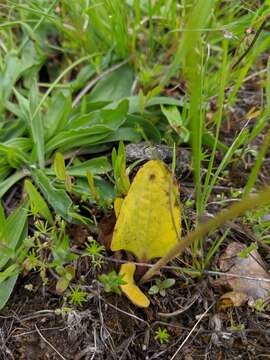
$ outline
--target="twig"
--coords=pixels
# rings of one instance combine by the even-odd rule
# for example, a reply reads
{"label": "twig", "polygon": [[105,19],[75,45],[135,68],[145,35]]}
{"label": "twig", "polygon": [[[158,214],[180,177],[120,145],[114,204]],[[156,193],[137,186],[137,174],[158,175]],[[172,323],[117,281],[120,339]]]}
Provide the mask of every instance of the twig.
{"label": "twig", "polygon": [[227,272],[225,273],[217,271],[211,271],[205,270],[204,273],[210,275],[226,276],[230,277],[241,278],[254,281],[261,282],[270,282],[270,279],[258,277],[253,277],[231,273]]}
{"label": "twig", "polygon": [[101,300],[103,300],[105,304],[122,313],[141,322],[145,324],[149,327],[150,326],[148,322],[141,318],[131,313],[125,311],[110,303],[101,298]]}
{"label": "twig", "polygon": [[72,108],[75,108],[78,104],[83,96],[100,80],[107,75],[121,67],[129,62],[130,58],[127,59],[119,63],[114,65],[110,68],[105,71],[90,81],[86,86],[86,87],[81,90],[75,98],[72,104]]}
{"label": "twig", "polygon": [[39,317],[49,316],[47,317],[54,316],[55,314],[55,310],[41,310],[36,312],[31,315],[32,314],[25,316],[24,316],[19,320],[21,321],[19,322],[32,320]]}
{"label": "twig", "polygon": [[183,308],[170,313],[157,313],[157,315],[163,317],[168,318],[180,315],[181,314],[188,310],[194,303],[198,300],[199,296],[200,295],[196,294],[187,306],[183,307]]}
{"label": "twig", "polygon": [[[181,271],[182,274],[190,272],[191,273],[195,275],[200,275],[201,272],[197,270],[193,270],[192,268],[188,269],[190,270],[184,271],[182,267],[178,266],[168,265],[166,267],[166,265],[162,267],[162,269],[171,270],[176,270]],[[105,257],[101,257],[106,261],[113,262],[115,263],[122,264],[130,263],[130,260],[125,260],[109,257],[103,256]],[[146,268],[150,268],[154,267],[155,264],[140,262],[133,261],[131,262],[137,266],[140,266]],[[74,250],[73,252],[78,253],[82,253]],[[180,259],[179,259],[177,260],[182,260]]]}
{"label": "twig", "polygon": [[209,311],[212,307],[213,307],[214,303],[213,304],[209,306],[205,312],[201,315],[191,330],[185,339],[181,344],[177,350],[171,358],[170,360],[173,360],[182,348],[184,345],[188,340],[196,328],[203,318]]}
{"label": "twig", "polygon": [[44,342],[46,342],[58,355],[62,360],[66,360],[66,358],[60,354],[56,348],[44,337],[38,328],[36,324],[35,323],[35,328],[37,332]]}
{"label": "twig", "polygon": [[270,15],[267,15],[257,31],[254,36],[250,44],[246,50],[245,51],[232,66],[232,69],[235,69],[239,64],[246,56],[250,51],[255,44],[260,34],[263,30],[267,22],[270,17]]}
{"label": "twig", "polygon": [[[26,331],[18,334],[12,335],[12,338],[17,338],[22,337],[27,335],[32,334],[37,332],[36,329],[34,330]],[[56,330],[63,331],[67,329],[67,327],[53,327],[49,328],[43,329],[43,331],[49,331]],[[17,332],[15,331],[22,328],[15,328],[13,332]]]}
{"label": "twig", "polygon": [[75,356],[74,360],[79,360],[84,357],[90,352],[92,353],[91,359],[89,360],[93,360],[96,354],[97,353],[101,353],[101,350],[97,350],[96,333],[96,329],[95,327],[93,332],[94,338],[94,348],[92,345],[88,345],[86,348],[81,351]]}

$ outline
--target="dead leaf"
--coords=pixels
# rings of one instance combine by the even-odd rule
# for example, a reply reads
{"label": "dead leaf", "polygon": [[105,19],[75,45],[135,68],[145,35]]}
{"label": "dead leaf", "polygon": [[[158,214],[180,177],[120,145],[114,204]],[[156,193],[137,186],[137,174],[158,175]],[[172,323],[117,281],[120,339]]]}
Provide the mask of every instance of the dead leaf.
{"label": "dead leaf", "polygon": [[238,307],[244,305],[248,300],[248,295],[242,292],[232,291],[230,292],[228,292],[222,295],[219,300],[219,309],[222,310],[223,310],[230,307]]}
{"label": "dead leaf", "polygon": [[129,299],[133,304],[139,307],[146,308],[150,305],[150,301],[134,282],[134,273],[136,269],[136,265],[133,263],[126,263],[121,266],[119,274],[126,283],[127,284],[121,285],[120,286],[120,287],[123,292]]}
{"label": "dead leaf", "polygon": [[235,242],[234,243],[229,244],[224,253],[220,256],[219,265],[221,271],[236,275],[238,276],[226,276],[226,285],[235,292],[243,293],[255,300],[259,298],[265,299],[269,296],[270,282],[261,279],[270,279],[269,273],[265,270],[265,266],[263,261],[257,250],[250,251],[245,257],[240,255],[247,248],[245,245]]}
{"label": "dead leaf", "polygon": [[107,249],[105,250],[110,250],[111,242],[113,234],[114,227],[116,222],[116,217],[114,213],[111,213],[110,215],[103,217],[99,224],[99,229],[98,242],[99,242]]}
{"label": "dead leaf", "polygon": [[67,232],[77,246],[83,245],[86,241],[89,235],[89,230],[87,226],[83,224],[72,224],[67,230]]}
{"label": "dead leaf", "polygon": [[173,182],[172,175],[166,166],[162,161],[153,160],[148,162],[139,170],[134,179],[127,195],[123,202],[115,227],[111,246],[111,250],[115,251],[120,250],[127,250],[134,254],[139,261],[146,261],[157,257],[161,257],[165,254],[177,243],[180,232],[180,207],[178,203],[179,192],[177,184]]}

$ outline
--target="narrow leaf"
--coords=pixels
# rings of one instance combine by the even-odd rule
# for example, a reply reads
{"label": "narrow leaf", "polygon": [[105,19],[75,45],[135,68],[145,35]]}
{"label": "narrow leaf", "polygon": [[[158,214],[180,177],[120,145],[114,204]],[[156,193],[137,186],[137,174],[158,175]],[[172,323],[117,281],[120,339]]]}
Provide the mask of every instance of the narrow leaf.
{"label": "narrow leaf", "polygon": [[18,276],[18,274],[17,274],[10,277],[6,280],[1,283],[0,290],[0,310],[3,309],[7,302],[13,290],[17,280]]}
{"label": "narrow leaf", "polygon": [[65,181],[66,177],[65,161],[63,156],[60,152],[56,152],[53,165],[56,177],[61,181]]}
{"label": "narrow leaf", "polygon": [[69,221],[71,220],[70,211],[72,206],[72,202],[70,198],[64,190],[60,189],[56,189],[52,184],[49,178],[45,175],[43,171],[39,170],[33,170],[32,175],[35,182],[42,192],[44,196],[52,207],[53,207],[58,214],[62,216],[65,220]]}
{"label": "narrow leaf", "polygon": [[25,180],[24,186],[27,193],[29,195],[30,201],[37,209],[41,216],[42,215],[51,225],[54,223],[52,215],[45,201],[36,188],[31,182],[30,180]]}

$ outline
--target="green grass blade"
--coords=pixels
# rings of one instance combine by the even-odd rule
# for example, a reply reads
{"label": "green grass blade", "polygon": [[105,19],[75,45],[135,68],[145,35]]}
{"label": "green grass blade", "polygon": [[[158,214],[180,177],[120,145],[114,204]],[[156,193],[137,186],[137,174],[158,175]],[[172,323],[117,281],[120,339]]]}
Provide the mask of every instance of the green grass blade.
{"label": "green grass blade", "polygon": [[209,19],[209,15],[211,14],[215,1],[213,0],[199,0],[188,15],[187,22],[184,27],[183,31],[183,35],[181,39],[173,61],[168,70],[163,80],[165,84],[174,76],[179,69],[179,67],[183,62],[188,64],[189,60],[188,54],[195,49],[203,31],[203,29],[206,25]]}
{"label": "green grass blade", "polygon": [[269,129],[264,138],[263,143],[256,158],[256,159],[255,163],[253,167],[247,183],[245,187],[244,193],[243,195],[244,197],[248,195],[254,186],[255,184],[257,179],[266,154],[269,149],[270,143],[270,129]]}
{"label": "green grass blade", "polygon": [[[222,121],[223,109],[225,93],[229,68],[228,63],[228,40],[225,39],[223,42],[223,60],[221,69],[220,74],[220,82],[218,98],[217,107],[218,109],[214,120],[216,127],[215,140],[212,149],[210,160],[208,165],[207,172],[204,184],[204,189],[208,189],[209,184],[211,176],[213,169],[216,152],[218,144],[219,135]],[[210,192],[204,191],[202,198],[202,203],[205,205],[207,201],[206,195]]]}

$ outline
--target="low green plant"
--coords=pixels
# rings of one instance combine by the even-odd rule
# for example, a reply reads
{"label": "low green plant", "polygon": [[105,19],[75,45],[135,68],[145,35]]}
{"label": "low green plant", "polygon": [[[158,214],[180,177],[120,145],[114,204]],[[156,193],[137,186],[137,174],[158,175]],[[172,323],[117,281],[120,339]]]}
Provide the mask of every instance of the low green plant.
{"label": "low green plant", "polygon": [[25,258],[23,264],[24,270],[28,272],[34,270],[40,274],[43,283],[47,284],[49,280],[47,276],[47,270],[56,271],[58,278],[56,285],[56,289],[59,293],[63,293],[68,287],[70,283],[75,277],[75,269],[71,264],[72,261],[77,259],[78,255],[71,252],[69,244],[69,239],[66,233],[66,222],[58,216],[57,216],[53,225],[49,226],[47,222],[41,219],[36,219],[35,224],[35,231],[33,236],[27,238],[24,243]]}
{"label": "low green plant", "polygon": [[71,281],[74,279],[75,275],[75,269],[72,265],[68,265],[64,266],[61,265],[56,267],[56,271],[60,276],[56,284],[56,290],[60,293],[64,293],[68,287]]}
{"label": "low green plant", "polygon": [[237,323],[232,319],[231,318],[231,323],[230,330],[234,332],[241,332],[245,330],[245,324],[241,323]]}
{"label": "low green plant", "polygon": [[170,339],[170,335],[167,329],[165,328],[158,327],[158,328],[155,332],[155,340],[159,341],[160,344],[164,344],[168,343]]}
{"label": "low green plant", "polygon": [[116,194],[119,196],[123,196],[127,195],[130,185],[130,181],[127,173],[126,164],[126,157],[125,148],[123,142],[119,142],[118,153],[114,148],[112,152],[112,161],[114,178]]}
{"label": "low green plant", "polygon": [[91,261],[91,263],[94,267],[95,268],[100,269],[102,266],[104,262],[104,256],[105,248],[104,246],[99,244],[96,240],[91,237],[90,236],[87,240],[86,248],[84,252],[84,255],[89,257]]}
{"label": "low green plant", "polygon": [[253,309],[258,312],[263,312],[267,310],[269,310],[268,304],[267,303],[264,299],[260,298],[256,299],[256,300],[252,306]]}
{"label": "low green plant", "polygon": [[269,237],[270,229],[270,220],[269,213],[270,209],[269,206],[268,206],[253,212],[248,212],[244,220],[244,223],[248,225],[248,226],[252,228],[252,230],[257,238],[266,243],[269,244],[270,240],[270,235]]}
{"label": "low green plant", "polygon": [[82,307],[85,302],[86,304],[87,300],[88,294],[78,286],[71,288],[69,296],[69,303],[74,305],[77,306]]}
{"label": "low green plant", "polygon": [[148,292],[151,295],[156,295],[158,294],[164,297],[166,294],[166,289],[170,288],[171,287],[175,284],[175,279],[171,278],[168,278],[164,280],[159,279],[155,279],[155,284],[151,286]]}
{"label": "low green plant", "polygon": [[103,274],[98,277],[99,280],[103,286],[105,292],[113,292],[119,295],[121,295],[121,291],[119,287],[121,285],[122,285],[126,284],[124,280],[122,278],[124,277],[119,275],[114,271],[111,271],[111,272],[107,274]]}
{"label": "low green plant", "polygon": [[55,312],[55,315],[59,316],[63,316],[61,317],[65,316],[72,311],[72,308],[68,307],[63,307],[55,309],[54,314]]}

